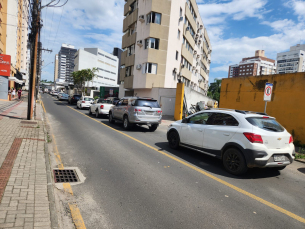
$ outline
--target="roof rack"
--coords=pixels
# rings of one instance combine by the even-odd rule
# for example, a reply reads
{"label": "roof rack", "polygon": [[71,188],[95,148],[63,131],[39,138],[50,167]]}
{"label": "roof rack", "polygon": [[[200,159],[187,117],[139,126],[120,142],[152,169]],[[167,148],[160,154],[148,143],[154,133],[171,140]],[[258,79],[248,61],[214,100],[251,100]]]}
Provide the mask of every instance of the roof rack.
{"label": "roof rack", "polygon": [[249,111],[243,110],[230,109],[226,108],[211,108],[211,110],[224,110],[233,111],[243,114],[249,114],[253,113],[254,114],[265,115],[269,116],[267,115],[269,114],[262,112]]}

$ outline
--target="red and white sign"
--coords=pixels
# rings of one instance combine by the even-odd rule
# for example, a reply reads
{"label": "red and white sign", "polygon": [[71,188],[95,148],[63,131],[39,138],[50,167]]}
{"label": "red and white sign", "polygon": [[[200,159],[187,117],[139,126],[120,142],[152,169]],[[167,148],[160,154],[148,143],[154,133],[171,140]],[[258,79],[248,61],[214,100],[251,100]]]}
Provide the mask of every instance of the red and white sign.
{"label": "red and white sign", "polygon": [[10,75],[10,70],[11,60],[11,56],[9,55],[0,54],[0,74],[1,76],[5,76],[9,77]]}
{"label": "red and white sign", "polygon": [[274,85],[270,83],[266,83],[265,87],[264,96],[264,101],[271,101],[272,92],[273,86]]}

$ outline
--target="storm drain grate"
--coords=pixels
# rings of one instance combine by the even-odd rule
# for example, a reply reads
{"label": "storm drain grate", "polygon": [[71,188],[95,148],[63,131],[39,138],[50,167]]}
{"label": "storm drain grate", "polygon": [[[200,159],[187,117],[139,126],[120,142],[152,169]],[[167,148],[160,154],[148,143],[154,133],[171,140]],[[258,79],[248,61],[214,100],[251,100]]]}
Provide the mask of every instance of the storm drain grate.
{"label": "storm drain grate", "polygon": [[78,177],[75,171],[76,170],[66,169],[61,169],[63,170],[57,169],[55,169],[53,170],[54,174],[55,183],[64,183],[79,182]]}
{"label": "storm drain grate", "polygon": [[26,121],[22,121],[19,123],[28,124],[37,124],[37,122]]}

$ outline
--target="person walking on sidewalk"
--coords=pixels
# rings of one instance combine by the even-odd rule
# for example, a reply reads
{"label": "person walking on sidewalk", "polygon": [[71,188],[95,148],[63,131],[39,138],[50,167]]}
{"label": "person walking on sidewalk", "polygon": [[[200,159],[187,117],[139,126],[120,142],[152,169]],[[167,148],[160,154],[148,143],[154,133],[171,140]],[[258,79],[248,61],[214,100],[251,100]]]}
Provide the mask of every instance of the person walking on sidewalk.
{"label": "person walking on sidewalk", "polygon": [[12,88],[12,98],[15,98],[16,91],[15,88]]}
{"label": "person walking on sidewalk", "polygon": [[21,88],[19,88],[18,93],[18,98],[20,101],[22,92]]}

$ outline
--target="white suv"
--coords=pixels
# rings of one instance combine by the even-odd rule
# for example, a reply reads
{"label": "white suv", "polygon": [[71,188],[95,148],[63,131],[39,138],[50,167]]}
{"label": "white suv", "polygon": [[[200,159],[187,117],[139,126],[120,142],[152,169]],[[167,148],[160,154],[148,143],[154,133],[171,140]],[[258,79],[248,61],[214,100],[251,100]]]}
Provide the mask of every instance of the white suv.
{"label": "white suv", "polygon": [[239,175],[245,173],[248,168],[259,167],[272,167],[278,170],[283,169],[294,161],[295,149],[292,136],[274,118],[263,113],[236,110],[222,109],[214,109],[199,112],[179,121],[173,123],[168,127],[167,137],[170,147],[175,149],[181,146],[188,148],[222,159],[225,169],[229,172],[235,175]]}

